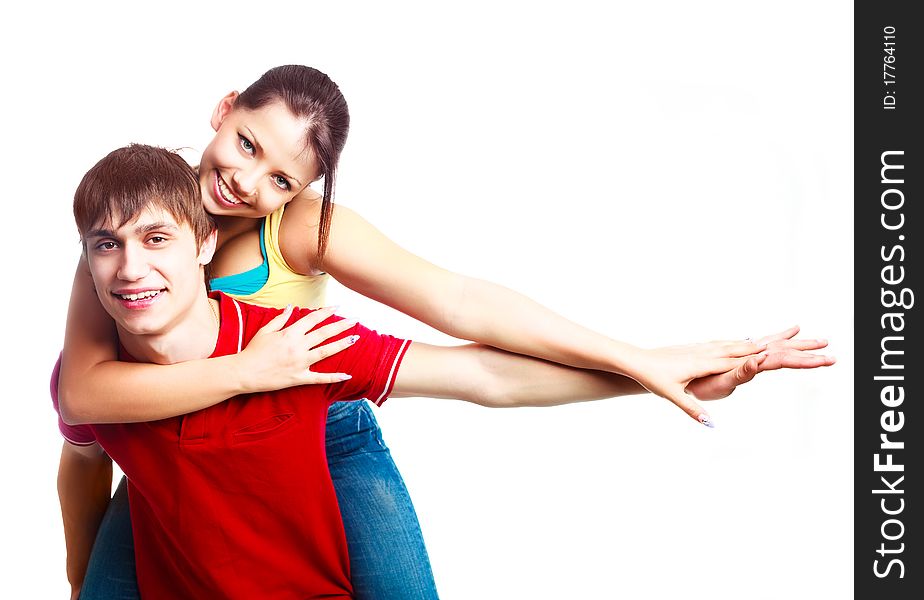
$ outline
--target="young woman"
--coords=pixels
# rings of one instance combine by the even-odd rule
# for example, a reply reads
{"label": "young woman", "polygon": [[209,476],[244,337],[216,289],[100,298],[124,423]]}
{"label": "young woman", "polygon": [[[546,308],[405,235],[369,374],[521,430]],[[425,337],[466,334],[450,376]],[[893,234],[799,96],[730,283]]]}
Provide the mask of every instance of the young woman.
{"label": "young woman", "polygon": [[[202,155],[199,171],[204,206],[215,216],[219,231],[219,250],[212,264],[212,286],[248,301],[268,305],[322,306],[324,285],[329,275],[358,292],[380,301],[453,336],[565,364],[627,375],[675,404],[706,426],[710,419],[686,391],[705,399],[722,397],[762,369],[829,365],[829,359],[804,352],[825,346],[822,340],[792,340],[797,330],[789,330],[748,348],[758,354],[769,341],[769,353],[740,360],[722,343],[645,351],[580,327],[506,288],[445,271],[399,248],[352,211],[332,204],[338,160],[350,126],[347,106],[335,83],[317,70],[301,66],[273,68],[241,94],[231,93],[220,101],[210,121],[217,134]],[[312,373],[306,367],[337,347],[312,350],[303,341],[267,329],[240,355],[164,366],[117,363],[112,322],[101,309],[82,263],[74,280],[60,379],[60,410],[69,423],[155,420],[198,410],[237,394],[303,384],[336,382],[339,377]],[[366,403],[344,403],[330,408],[327,433],[328,458],[348,538],[354,588],[358,598],[428,598],[437,596],[424,545],[410,499]],[[138,596],[132,587],[130,526],[123,491],[114,498],[99,534],[86,579],[81,575],[92,538],[69,558],[69,576],[84,598]],[[323,180],[323,193],[315,193],[308,184]],[[380,501],[383,488],[391,497],[389,502]]]}

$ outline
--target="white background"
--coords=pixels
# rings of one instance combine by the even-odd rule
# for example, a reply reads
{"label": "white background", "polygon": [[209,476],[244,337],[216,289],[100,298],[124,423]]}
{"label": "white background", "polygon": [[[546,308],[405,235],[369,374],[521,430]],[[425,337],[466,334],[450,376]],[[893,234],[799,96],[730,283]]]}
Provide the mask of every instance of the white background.
{"label": "white background", "polygon": [[[223,93],[244,87],[271,66],[292,62],[317,66],[340,84],[354,117],[339,179],[338,197],[410,250],[451,269],[502,283],[610,336],[647,346],[761,335],[799,323],[808,337],[828,337],[839,364],[825,371],[766,374],[725,400],[708,406],[718,428],[700,427],[667,402],[650,396],[547,410],[493,411],[456,402],[392,400],[376,413],[417,505],[442,598],[772,599],[847,598],[852,594],[852,16],[848,4],[833,1],[586,3],[290,3],[225,1],[201,9],[200,3],[24,5],[2,8],[0,117],[3,199],[9,220],[2,239],[5,411],[0,579],[4,598],[66,598],[63,537],[54,485],[60,442],[47,392],[48,373],[61,345],[66,303],[79,246],[69,207],[80,175],[109,150],[134,141],[201,150],[210,138],[210,111]],[[335,291],[344,312],[384,331],[438,343],[442,337],[383,307]]]}

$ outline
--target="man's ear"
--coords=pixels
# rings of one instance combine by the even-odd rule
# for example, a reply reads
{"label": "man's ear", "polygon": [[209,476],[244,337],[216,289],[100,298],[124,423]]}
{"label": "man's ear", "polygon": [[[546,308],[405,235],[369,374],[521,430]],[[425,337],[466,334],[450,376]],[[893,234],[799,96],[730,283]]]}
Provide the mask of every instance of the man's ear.
{"label": "man's ear", "polygon": [[201,244],[199,249],[198,260],[200,265],[204,266],[210,263],[216,251],[218,233],[217,229],[213,229],[209,235]]}
{"label": "man's ear", "polygon": [[220,128],[221,124],[233,108],[235,102],[239,95],[238,91],[232,91],[221,99],[213,112],[211,119],[211,126],[216,132]]}

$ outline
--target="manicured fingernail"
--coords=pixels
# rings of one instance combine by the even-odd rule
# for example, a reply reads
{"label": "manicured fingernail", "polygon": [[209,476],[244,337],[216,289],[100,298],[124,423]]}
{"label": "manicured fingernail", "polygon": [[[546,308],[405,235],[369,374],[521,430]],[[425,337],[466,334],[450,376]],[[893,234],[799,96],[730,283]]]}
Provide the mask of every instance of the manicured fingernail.
{"label": "manicured fingernail", "polygon": [[293,304],[289,303],[288,305],[287,303],[285,310],[288,311],[293,309]]}
{"label": "manicured fingernail", "polygon": [[338,378],[340,381],[344,381],[348,380],[352,378],[352,376],[348,374],[339,374]]}
{"label": "manicured fingernail", "polygon": [[350,344],[355,344],[355,342],[361,337],[358,335],[351,335],[349,339]]}
{"label": "manicured fingernail", "polygon": [[713,422],[709,416],[703,413],[697,418],[701,423],[707,427],[712,428],[716,428]]}

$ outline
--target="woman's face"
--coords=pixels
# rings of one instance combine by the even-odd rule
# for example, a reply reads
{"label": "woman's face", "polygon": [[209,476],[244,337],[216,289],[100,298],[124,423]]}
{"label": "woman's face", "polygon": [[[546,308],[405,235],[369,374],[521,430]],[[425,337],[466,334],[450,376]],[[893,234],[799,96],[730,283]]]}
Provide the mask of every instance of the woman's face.
{"label": "woman's face", "polygon": [[221,100],[213,115],[211,123],[217,134],[204,151],[199,166],[200,185],[205,209],[213,215],[259,218],[267,215],[292,199],[319,176],[313,151],[305,145],[306,121],[296,117],[279,101],[253,111],[241,108],[232,109],[237,93],[232,93]]}

